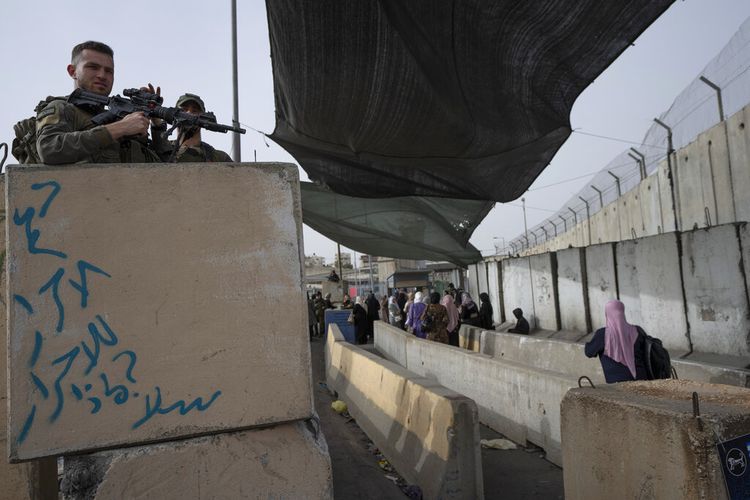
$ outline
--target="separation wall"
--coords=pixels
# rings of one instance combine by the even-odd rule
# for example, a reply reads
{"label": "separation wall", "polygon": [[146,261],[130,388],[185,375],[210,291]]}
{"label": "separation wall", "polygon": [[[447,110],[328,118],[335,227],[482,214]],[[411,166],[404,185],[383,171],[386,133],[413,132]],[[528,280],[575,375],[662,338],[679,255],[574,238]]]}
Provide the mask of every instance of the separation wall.
{"label": "separation wall", "polygon": [[618,299],[625,303],[628,322],[640,325],[651,335],[661,339],[675,358],[692,352],[733,357],[732,366],[743,366],[739,357],[750,357],[750,293],[748,283],[750,260],[750,231],[744,222],[677,233],[673,232],[632,240],[594,245],[581,249],[568,249],[555,252],[501,260],[501,281],[491,294],[502,301],[506,312],[521,306],[534,329],[579,332],[583,335],[605,326],[605,305],[609,300]]}

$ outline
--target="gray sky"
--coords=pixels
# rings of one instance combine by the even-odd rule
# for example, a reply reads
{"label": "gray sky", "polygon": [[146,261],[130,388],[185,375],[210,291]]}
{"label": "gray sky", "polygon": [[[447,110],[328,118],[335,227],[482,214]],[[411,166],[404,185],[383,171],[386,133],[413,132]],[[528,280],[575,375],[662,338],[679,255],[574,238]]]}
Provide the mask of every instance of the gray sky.
{"label": "gray sky", "polygon": [[[230,0],[168,2],[132,0],[126,4],[111,4],[107,2],[4,0],[0,25],[0,53],[5,69],[0,85],[0,142],[12,142],[12,124],[31,115],[38,101],[49,95],[66,95],[73,87],[66,70],[72,46],[89,38],[107,43],[115,49],[115,93],[150,82],[160,86],[169,106],[184,92],[199,93],[222,124],[232,122]],[[572,127],[581,131],[640,142],[655,116],[661,114],[729,39],[750,14],[750,0],[679,0],[658,20],[580,96],[572,111]],[[274,102],[265,3],[260,0],[238,1],[240,122],[269,134],[274,128]],[[630,145],[574,133],[526,195],[528,223],[530,228],[558,209],[588,181],[584,178],[543,189],[536,188],[598,171]],[[471,241],[479,250],[493,249],[493,237],[514,238],[524,230],[520,201],[497,206],[479,227]],[[251,162],[256,151],[258,161],[295,161],[281,148],[249,128],[242,140],[242,160]],[[333,259],[335,244],[305,226],[305,251]],[[230,153],[231,136],[204,132],[205,141]]]}

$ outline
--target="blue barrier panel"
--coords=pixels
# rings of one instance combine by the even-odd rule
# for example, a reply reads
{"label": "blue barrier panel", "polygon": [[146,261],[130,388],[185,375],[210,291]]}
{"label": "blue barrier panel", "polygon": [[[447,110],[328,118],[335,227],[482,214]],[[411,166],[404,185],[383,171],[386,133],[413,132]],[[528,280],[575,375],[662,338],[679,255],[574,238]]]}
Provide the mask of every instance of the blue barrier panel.
{"label": "blue barrier panel", "polygon": [[355,336],[354,325],[348,323],[347,319],[352,311],[351,309],[341,310],[334,310],[330,309],[325,311],[325,330],[327,334],[329,324],[337,324],[344,338],[350,343],[355,343]]}

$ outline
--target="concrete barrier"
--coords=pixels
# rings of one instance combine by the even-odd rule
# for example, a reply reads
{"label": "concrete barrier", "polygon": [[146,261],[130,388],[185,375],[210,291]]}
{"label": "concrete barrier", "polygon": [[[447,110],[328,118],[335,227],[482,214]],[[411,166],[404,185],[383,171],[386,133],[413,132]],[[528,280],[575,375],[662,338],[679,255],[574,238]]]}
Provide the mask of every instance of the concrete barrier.
{"label": "concrete barrier", "polygon": [[462,324],[459,329],[459,347],[471,351],[476,352],[480,352],[480,338],[482,330],[481,328],[466,324]]}
{"label": "concrete barrier", "polygon": [[150,498],[167,500],[224,498],[231,499],[249,498],[278,499],[294,498],[333,499],[332,472],[326,442],[314,421],[300,421],[267,428],[226,433],[159,444],[96,453],[88,455],[66,457],[61,491],[66,499],[93,499]]}
{"label": "concrete barrier", "polygon": [[[519,335],[493,331],[482,331],[480,335],[479,352],[490,356],[556,372],[575,378],[586,374],[595,383],[604,383],[604,378],[600,363],[597,358],[589,358],[585,356],[583,342],[572,342],[546,338]],[[750,370],[693,361],[686,359],[672,359],[672,363],[680,379],[750,388]]]}
{"label": "concrete barrier", "polygon": [[[711,499],[728,499],[716,442],[750,433],[750,389],[675,380],[659,381],[620,383],[595,388],[574,389],[567,393],[562,403],[562,426],[565,497],[580,500],[597,500],[606,498]],[[693,417],[692,392],[697,392],[700,403],[700,420]],[[741,450],[747,466],[746,450]]]}
{"label": "concrete barrier", "polygon": [[[326,342],[326,375],[328,384],[346,404],[359,425],[397,469],[407,480],[420,486],[426,499],[448,498],[483,499],[483,487],[477,406],[471,399],[446,388],[434,381],[418,376],[404,368],[345,342],[336,325],[331,325]],[[397,329],[378,321],[376,325],[376,343],[383,329]],[[388,345],[399,346],[399,339],[393,339]],[[379,339],[382,346],[385,339]]]}
{"label": "concrete barrier", "polygon": [[[375,347],[387,358],[392,359],[402,355],[405,345],[407,369],[473,399],[478,407],[481,422],[519,443],[531,442],[543,448],[547,454],[547,459],[556,464],[561,465],[559,414],[559,403],[567,390],[577,386],[577,379],[555,372],[500,359],[450,346],[417,338],[389,325],[376,323]],[[397,350],[389,352],[395,346]]]}
{"label": "concrete barrier", "polygon": [[[313,414],[306,309],[303,289],[301,212],[297,167],[289,164],[200,164],[32,166],[10,166],[7,175],[8,238],[9,384],[10,393],[9,442],[12,461],[149,442],[309,418]],[[280,293],[290,296],[283,308],[276,299]]]}

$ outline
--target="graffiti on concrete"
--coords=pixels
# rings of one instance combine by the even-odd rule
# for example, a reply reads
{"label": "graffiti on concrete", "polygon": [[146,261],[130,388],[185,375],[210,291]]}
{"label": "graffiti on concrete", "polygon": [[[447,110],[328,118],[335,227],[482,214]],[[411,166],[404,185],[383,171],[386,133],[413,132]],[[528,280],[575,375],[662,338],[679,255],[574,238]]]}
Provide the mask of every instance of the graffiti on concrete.
{"label": "graffiti on concrete", "polygon": [[[29,377],[33,387],[32,396],[55,404],[49,416],[37,415],[37,404],[33,403],[16,439],[19,444],[25,440],[42,417],[46,417],[48,423],[54,424],[68,407],[83,404],[90,415],[97,415],[105,405],[135,404],[143,407],[142,416],[130,424],[132,430],[142,426],[156,416],[175,412],[183,416],[193,411],[204,412],[221,396],[221,390],[216,390],[206,399],[198,397],[189,402],[182,399],[169,403],[163,400],[161,386],[154,385],[145,390],[138,390],[145,385],[138,382],[138,357],[135,350],[124,347],[121,337],[109,323],[104,311],[92,311],[88,323],[84,325],[66,325],[65,307],[64,294],[75,294],[75,304],[82,310],[88,310],[89,299],[97,288],[114,279],[107,271],[87,260],[70,258],[64,251],[52,247],[52,242],[47,241],[35,222],[46,217],[62,188],[55,180],[31,185],[31,190],[48,193],[40,206],[25,207],[23,211],[15,210],[12,220],[25,244],[27,254],[51,256],[60,261],[46,282],[39,284],[37,297],[50,296],[56,308],[55,318],[47,331],[23,332],[24,338],[33,336],[33,348],[28,363]],[[60,336],[72,333],[65,352],[45,352],[46,335]],[[13,303],[20,308],[18,313],[32,317],[35,313],[35,298],[14,294]],[[47,381],[42,373],[54,373]]]}

